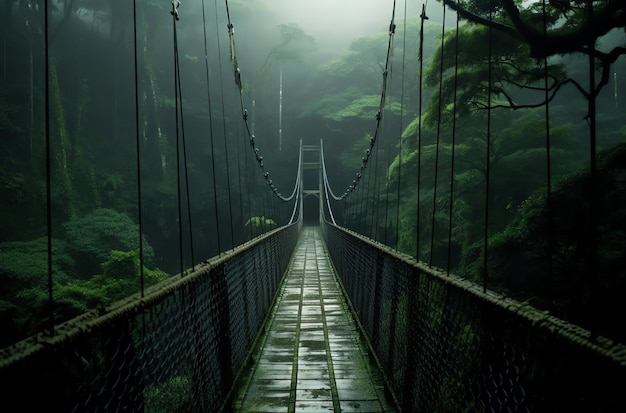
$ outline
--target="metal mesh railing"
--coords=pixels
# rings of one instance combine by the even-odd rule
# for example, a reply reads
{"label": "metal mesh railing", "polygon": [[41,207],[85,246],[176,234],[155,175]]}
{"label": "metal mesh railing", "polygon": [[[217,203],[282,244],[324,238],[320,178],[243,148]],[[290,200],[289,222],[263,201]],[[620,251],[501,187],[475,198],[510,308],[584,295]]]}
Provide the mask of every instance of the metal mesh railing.
{"label": "metal mesh railing", "polygon": [[194,272],[173,278],[155,287],[144,297],[132,297],[110,308],[90,313],[59,326],[54,337],[36,336],[2,350],[0,369],[0,384],[5,412],[13,407],[20,411],[97,412],[216,412],[224,409],[232,391],[233,382],[247,358],[271,305],[296,243],[299,228],[298,224],[276,230],[216,259],[197,267]]}
{"label": "metal mesh railing", "polygon": [[526,305],[490,292],[456,276],[419,264],[415,260],[339,227],[325,223],[324,232],[330,254],[347,295],[399,405],[407,412],[608,412],[623,411],[626,407],[626,346],[600,337],[591,337],[588,332]]}

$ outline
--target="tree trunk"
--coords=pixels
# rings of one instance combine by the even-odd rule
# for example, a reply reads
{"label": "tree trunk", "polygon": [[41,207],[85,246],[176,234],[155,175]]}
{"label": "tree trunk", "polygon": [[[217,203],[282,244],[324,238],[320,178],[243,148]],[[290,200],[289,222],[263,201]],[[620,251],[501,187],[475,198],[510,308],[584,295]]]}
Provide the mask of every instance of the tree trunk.
{"label": "tree trunk", "polygon": [[[163,180],[167,179],[168,175],[167,160],[166,154],[167,152],[167,140],[160,125],[159,108],[157,92],[157,84],[156,79],[148,51],[148,31],[147,24],[145,20],[145,16],[142,16],[143,40],[143,60],[145,68],[145,72],[148,78],[148,91],[144,93],[144,101],[150,99],[153,118],[155,126],[155,132],[157,136],[157,145],[160,157],[160,164]],[[148,121],[144,120],[143,140],[147,142],[149,133],[146,132],[148,125]]]}
{"label": "tree trunk", "polygon": [[56,122],[57,131],[56,132],[58,139],[56,143],[53,147],[56,153],[57,169],[58,177],[60,180],[61,190],[64,206],[64,210],[67,211],[67,218],[72,217],[75,211],[75,207],[73,199],[73,190],[68,156],[68,152],[72,150],[66,123],[65,115],[61,97],[59,82],[56,67],[56,63],[54,58],[50,55],[50,92],[53,118]]}

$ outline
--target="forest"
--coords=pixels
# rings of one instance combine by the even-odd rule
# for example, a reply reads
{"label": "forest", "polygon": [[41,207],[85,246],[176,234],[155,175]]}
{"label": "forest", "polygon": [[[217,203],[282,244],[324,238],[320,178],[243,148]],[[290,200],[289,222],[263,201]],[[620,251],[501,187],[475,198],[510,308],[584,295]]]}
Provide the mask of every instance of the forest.
{"label": "forest", "polygon": [[[390,31],[391,1],[376,24],[369,14],[355,30],[286,13],[280,2],[235,0],[224,2],[185,1],[178,9],[180,20],[172,18],[170,1],[50,0],[3,0],[0,16],[0,279],[0,346],[8,345],[55,324],[108,305],[230,249],[288,221],[292,206],[281,202],[267,187],[268,177],[259,172],[241,116],[240,90],[245,98],[252,132],[275,187],[288,194],[295,180],[299,143],[316,144],[323,139],[329,178],[336,193],[349,187],[373,138],[384,71],[387,91],[380,132],[358,187],[341,202],[332,203],[338,223],[431,265],[453,272],[623,343],[626,285],[626,198],[625,37],[626,11],[623,2],[578,0],[539,2],[476,0],[431,2],[427,8],[411,1]],[[232,33],[236,33],[240,85],[232,71]],[[389,72],[384,63],[391,30],[394,38]],[[365,6],[348,17],[358,22]]]}

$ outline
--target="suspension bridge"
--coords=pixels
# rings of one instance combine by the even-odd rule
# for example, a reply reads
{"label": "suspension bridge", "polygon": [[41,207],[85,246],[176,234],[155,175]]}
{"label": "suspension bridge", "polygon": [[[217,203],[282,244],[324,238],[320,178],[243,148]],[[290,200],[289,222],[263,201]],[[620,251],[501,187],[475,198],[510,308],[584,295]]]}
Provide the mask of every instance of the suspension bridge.
{"label": "suspension bridge", "polygon": [[[295,181],[290,195],[283,195],[274,182],[251,127],[235,46],[234,27],[228,12],[230,63],[238,94],[249,163],[254,163],[263,189],[286,211],[284,221],[277,228],[261,225],[264,232],[205,261],[180,269],[180,273],[154,286],[143,288],[140,292],[104,308],[95,309],[0,350],[0,385],[6,410],[35,411],[45,408],[70,412],[498,412],[617,412],[626,409],[626,345],[488,288],[485,277],[481,283],[432,265],[432,258],[424,260],[397,251],[373,223],[347,215],[345,204],[350,202],[363,216],[375,216],[370,201],[381,195],[380,188],[385,178],[369,180],[382,133],[395,26],[392,16],[382,91],[375,127],[359,167],[343,192],[337,192],[329,173],[323,139],[313,144],[300,141]],[[176,25],[183,22],[173,1],[176,113],[183,118]],[[369,194],[363,186],[375,187]]]}

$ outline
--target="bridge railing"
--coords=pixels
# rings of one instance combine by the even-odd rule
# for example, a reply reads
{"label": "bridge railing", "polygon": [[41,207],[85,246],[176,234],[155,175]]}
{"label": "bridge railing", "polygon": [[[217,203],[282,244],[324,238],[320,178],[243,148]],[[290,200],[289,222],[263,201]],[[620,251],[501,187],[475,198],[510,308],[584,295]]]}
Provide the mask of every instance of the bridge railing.
{"label": "bridge railing", "polygon": [[294,224],[275,230],[248,243],[196,267],[195,271],[174,277],[152,288],[144,297],[134,296],[109,308],[91,312],[57,327],[57,335],[50,337],[42,335],[35,336],[2,350],[0,361],[0,387],[4,406],[23,411],[94,412],[216,412],[224,409],[236,378],[247,358],[270,309],[296,243],[301,224]]}
{"label": "bridge railing", "polygon": [[323,231],[331,257],[353,309],[379,363],[383,370],[390,389],[400,406],[407,412],[598,412],[624,411],[626,404],[626,346],[600,337],[592,337],[589,332],[526,305],[488,291],[468,281],[427,266],[348,230],[323,222]]}

